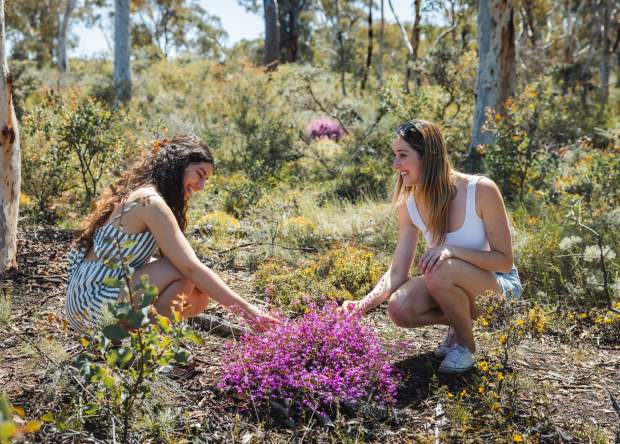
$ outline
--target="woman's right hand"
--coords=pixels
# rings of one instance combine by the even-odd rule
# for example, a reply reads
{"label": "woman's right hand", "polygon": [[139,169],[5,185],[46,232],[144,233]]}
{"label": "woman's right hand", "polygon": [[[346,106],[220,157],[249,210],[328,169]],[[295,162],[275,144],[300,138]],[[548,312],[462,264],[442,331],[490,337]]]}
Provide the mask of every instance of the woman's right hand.
{"label": "woman's right hand", "polygon": [[360,301],[359,301],[348,300],[344,301],[340,308],[340,309],[346,313],[357,311],[361,309],[361,305],[359,303]]}

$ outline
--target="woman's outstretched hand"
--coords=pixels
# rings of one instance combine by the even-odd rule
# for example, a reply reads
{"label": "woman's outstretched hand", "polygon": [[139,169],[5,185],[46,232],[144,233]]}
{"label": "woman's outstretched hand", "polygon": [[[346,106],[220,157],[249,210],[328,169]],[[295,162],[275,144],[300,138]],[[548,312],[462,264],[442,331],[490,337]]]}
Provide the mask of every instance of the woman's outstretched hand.
{"label": "woman's outstretched hand", "polygon": [[360,301],[345,300],[343,303],[340,307],[340,310],[344,311],[346,313],[357,311],[361,310],[361,306]]}
{"label": "woman's outstretched hand", "polygon": [[430,273],[438,269],[441,265],[443,261],[454,256],[452,249],[448,246],[443,245],[430,248],[421,256],[418,266],[422,274]]}
{"label": "woman's outstretched hand", "polygon": [[277,319],[262,311],[253,304],[245,314],[244,317],[252,329],[256,332],[263,332],[269,330],[278,326],[281,322]]}

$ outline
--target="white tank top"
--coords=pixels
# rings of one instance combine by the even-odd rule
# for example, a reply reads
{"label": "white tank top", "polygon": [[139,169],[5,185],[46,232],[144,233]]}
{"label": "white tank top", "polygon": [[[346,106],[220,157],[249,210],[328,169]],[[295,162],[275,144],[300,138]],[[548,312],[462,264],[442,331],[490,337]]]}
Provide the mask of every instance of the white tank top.
{"label": "white tank top", "polygon": [[[475,250],[490,251],[490,247],[488,241],[483,221],[476,213],[476,206],[475,199],[477,182],[482,178],[479,176],[472,176],[468,182],[466,193],[466,201],[465,216],[463,225],[455,231],[447,233],[444,244]],[[432,233],[428,230],[419,213],[415,200],[413,196],[409,196],[407,200],[407,206],[409,214],[414,225],[423,233],[428,245],[433,246],[432,237]]]}

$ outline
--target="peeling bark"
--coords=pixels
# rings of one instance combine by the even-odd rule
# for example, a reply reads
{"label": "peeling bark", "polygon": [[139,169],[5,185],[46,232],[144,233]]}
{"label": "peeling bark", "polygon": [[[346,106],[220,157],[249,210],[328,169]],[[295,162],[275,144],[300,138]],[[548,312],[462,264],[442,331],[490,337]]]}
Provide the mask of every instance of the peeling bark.
{"label": "peeling bark", "polygon": [[12,97],[13,85],[6,58],[4,0],[0,0],[0,125],[2,129],[0,133],[0,143],[2,147],[0,154],[0,169],[2,173],[0,184],[0,274],[9,268],[17,267],[16,255],[17,239],[17,226],[19,206],[21,163],[19,135]]}
{"label": "peeling bark", "polygon": [[475,161],[479,156],[476,148],[481,144],[486,144],[492,142],[492,134],[483,128],[486,120],[486,115],[488,108],[501,113],[506,100],[514,94],[516,62],[514,16],[514,5],[510,0],[479,0],[478,11],[478,49],[479,59],[478,74],[476,84],[476,98],[469,155],[470,160]]}

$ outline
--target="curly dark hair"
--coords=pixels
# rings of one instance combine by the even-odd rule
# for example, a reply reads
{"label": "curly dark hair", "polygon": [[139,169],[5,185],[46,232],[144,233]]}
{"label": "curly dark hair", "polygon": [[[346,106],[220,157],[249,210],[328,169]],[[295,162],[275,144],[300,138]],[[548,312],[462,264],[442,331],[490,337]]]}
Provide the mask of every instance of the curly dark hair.
{"label": "curly dark hair", "polygon": [[216,165],[210,148],[204,141],[193,135],[176,135],[170,140],[165,139],[155,143],[153,151],[148,157],[125,173],[105,190],[95,204],[95,208],[83,223],[82,228],[76,240],[76,245],[89,250],[92,246],[94,232],[106,222],[115,209],[133,190],[145,186],[154,185],[172,211],[181,230],[185,231],[187,224],[186,216],[187,204],[183,189],[183,178],[186,167],[190,164],[204,162]]}

